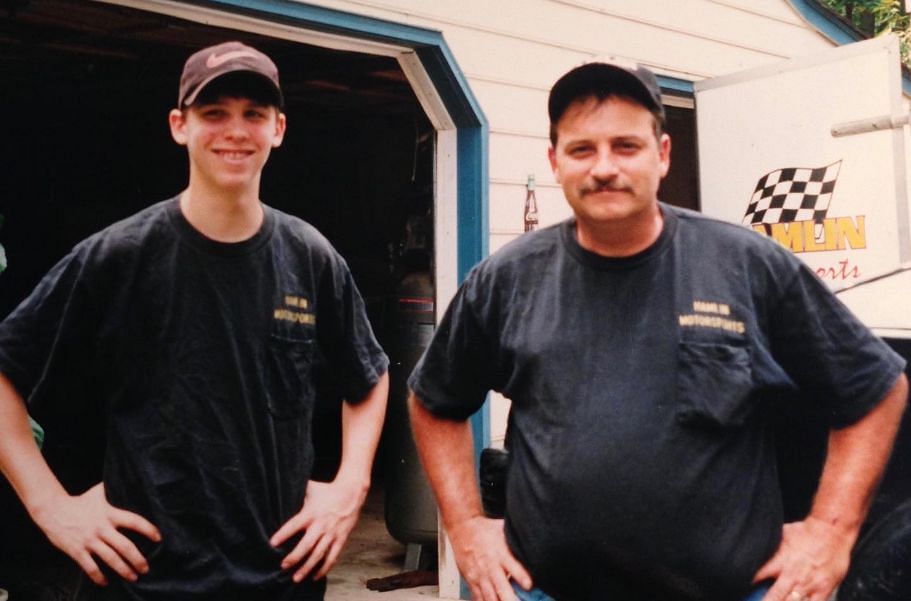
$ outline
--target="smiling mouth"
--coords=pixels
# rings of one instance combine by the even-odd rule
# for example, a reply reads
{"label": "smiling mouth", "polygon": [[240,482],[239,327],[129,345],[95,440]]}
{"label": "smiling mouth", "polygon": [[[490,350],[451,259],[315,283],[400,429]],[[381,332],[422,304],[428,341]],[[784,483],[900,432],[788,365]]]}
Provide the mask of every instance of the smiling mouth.
{"label": "smiling mouth", "polygon": [[223,150],[219,150],[215,153],[222,158],[229,160],[241,160],[246,158],[254,154],[250,151]]}

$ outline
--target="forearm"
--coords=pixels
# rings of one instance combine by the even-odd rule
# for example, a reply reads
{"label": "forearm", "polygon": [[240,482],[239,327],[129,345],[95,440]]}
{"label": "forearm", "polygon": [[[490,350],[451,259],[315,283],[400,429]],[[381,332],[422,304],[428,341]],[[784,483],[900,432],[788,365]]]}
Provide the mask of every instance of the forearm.
{"label": "forearm", "polygon": [[357,404],[344,403],[342,410],[342,447],[341,462],[336,480],[353,484],[363,488],[365,493],[369,485],[372,465],[382,430],[388,397],[389,380],[387,371],[362,400]]}
{"label": "forearm", "polygon": [[437,499],[444,525],[448,528],[465,521],[483,515],[475,472],[473,440],[469,421],[455,421],[439,418],[430,413],[412,393],[409,397],[409,406],[415,441],[421,460]]}
{"label": "forearm", "polygon": [[510,581],[514,581],[527,591],[533,587],[532,578],[524,567],[515,557],[507,545],[503,520],[487,519],[483,513],[475,471],[473,439],[470,424],[467,420],[455,421],[438,418],[426,410],[418,398],[413,393],[408,398],[412,425],[418,451],[436,497],[445,529],[452,544],[456,562],[472,593],[472,598],[487,601],[516,599]]}
{"label": "forearm", "polygon": [[25,403],[12,384],[4,375],[0,372],[0,470],[9,481],[31,516],[37,521],[42,511],[53,503],[54,499],[68,494],[49,467],[35,442],[29,421]]}
{"label": "forearm", "polygon": [[890,391],[872,411],[857,423],[830,433],[826,460],[818,489],[809,517],[822,520],[844,532],[854,542],[859,532],[888,461],[906,404],[908,384],[903,374]]}

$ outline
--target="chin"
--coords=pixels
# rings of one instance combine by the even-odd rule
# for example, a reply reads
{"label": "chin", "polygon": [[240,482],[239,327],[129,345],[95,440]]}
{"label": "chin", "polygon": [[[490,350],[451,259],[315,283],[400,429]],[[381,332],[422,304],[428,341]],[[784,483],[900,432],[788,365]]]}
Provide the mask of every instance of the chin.
{"label": "chin", "polygon": [[608,224],[618,222],[622,222],[637,218],[642,215],[641,211],[618,208],[608,209],[592,212],[588,216],[592,222]]}

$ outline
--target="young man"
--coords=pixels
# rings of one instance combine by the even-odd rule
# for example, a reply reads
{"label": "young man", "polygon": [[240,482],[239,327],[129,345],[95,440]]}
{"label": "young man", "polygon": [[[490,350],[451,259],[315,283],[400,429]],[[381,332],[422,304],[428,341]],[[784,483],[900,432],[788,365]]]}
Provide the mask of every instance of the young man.
{"label": "young man", "polygon": [[[857,321],[798,259],[770,240],[745,229],[658,202],[657,189],[669,166],[670,144],[656,78],[643,67],[593,63],[571,70],[554,85],[549,98],[551,133],[550,163],[575,217],[520,238],[477,266],[457,293],[428,350],[410,378],[413,430],[460,568],[477,600],[709,600],[826,601],[846,573],[851,551],[892,445],[906,399],[905,363]],[[831,420],[828,457],[810,514],[802,521],[784,526],[769,413],[772,400],[794,392]],[[476,484],[468,416],[480,407],[491,388],[512,399],[507,445],[510,450],[505,523],[483,517]]]}
{"label": "young man", "polygon": [[[168,115],[173,140],[187,148],[190,166],[189,186],[176,197],[153,206],[84,240],[46,276],[32,294],[0,326],[0,466],[32,517],[54,545],[73,558],[98,587],[88,591],[88,599],[293,600],[323,599],[325,579],[356,521],[365,497],[385,411],[388,361],[373,336],[363,304],[345,262],[312,226],[263,205],[259,198],[261,172],[273,148],[280,146],[286,129],[277,69],[269,57],[246,45],[230,42],[199,51],[187,60],[181,79],[178,106]],[[79,496],[70,495],[57,480],[32,441],[23,398],[40,413],[100,406],[107,440],[103,481]],[[344,390],[342,459],[336,478],[328,483],[309,481],[314,456],[310,432],[316,370],[327,370]]]}

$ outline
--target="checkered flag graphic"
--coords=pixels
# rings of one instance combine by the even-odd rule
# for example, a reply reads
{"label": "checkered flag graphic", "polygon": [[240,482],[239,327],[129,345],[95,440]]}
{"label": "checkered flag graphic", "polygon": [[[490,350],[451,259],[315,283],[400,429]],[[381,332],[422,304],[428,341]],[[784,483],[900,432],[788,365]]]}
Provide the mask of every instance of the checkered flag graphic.
{"label": "checkered flag graphic", "polygon": [[776,223],[787,223],[797,221],[812,221],[816,223],[817,237],[821,234],[822,224],[828,210],[840,168],[841,160],[827,166],[818,168],[785,168],[770,172],[759,179],[751,198],[742,223],[748,225],[762,224],[766,226]]}

